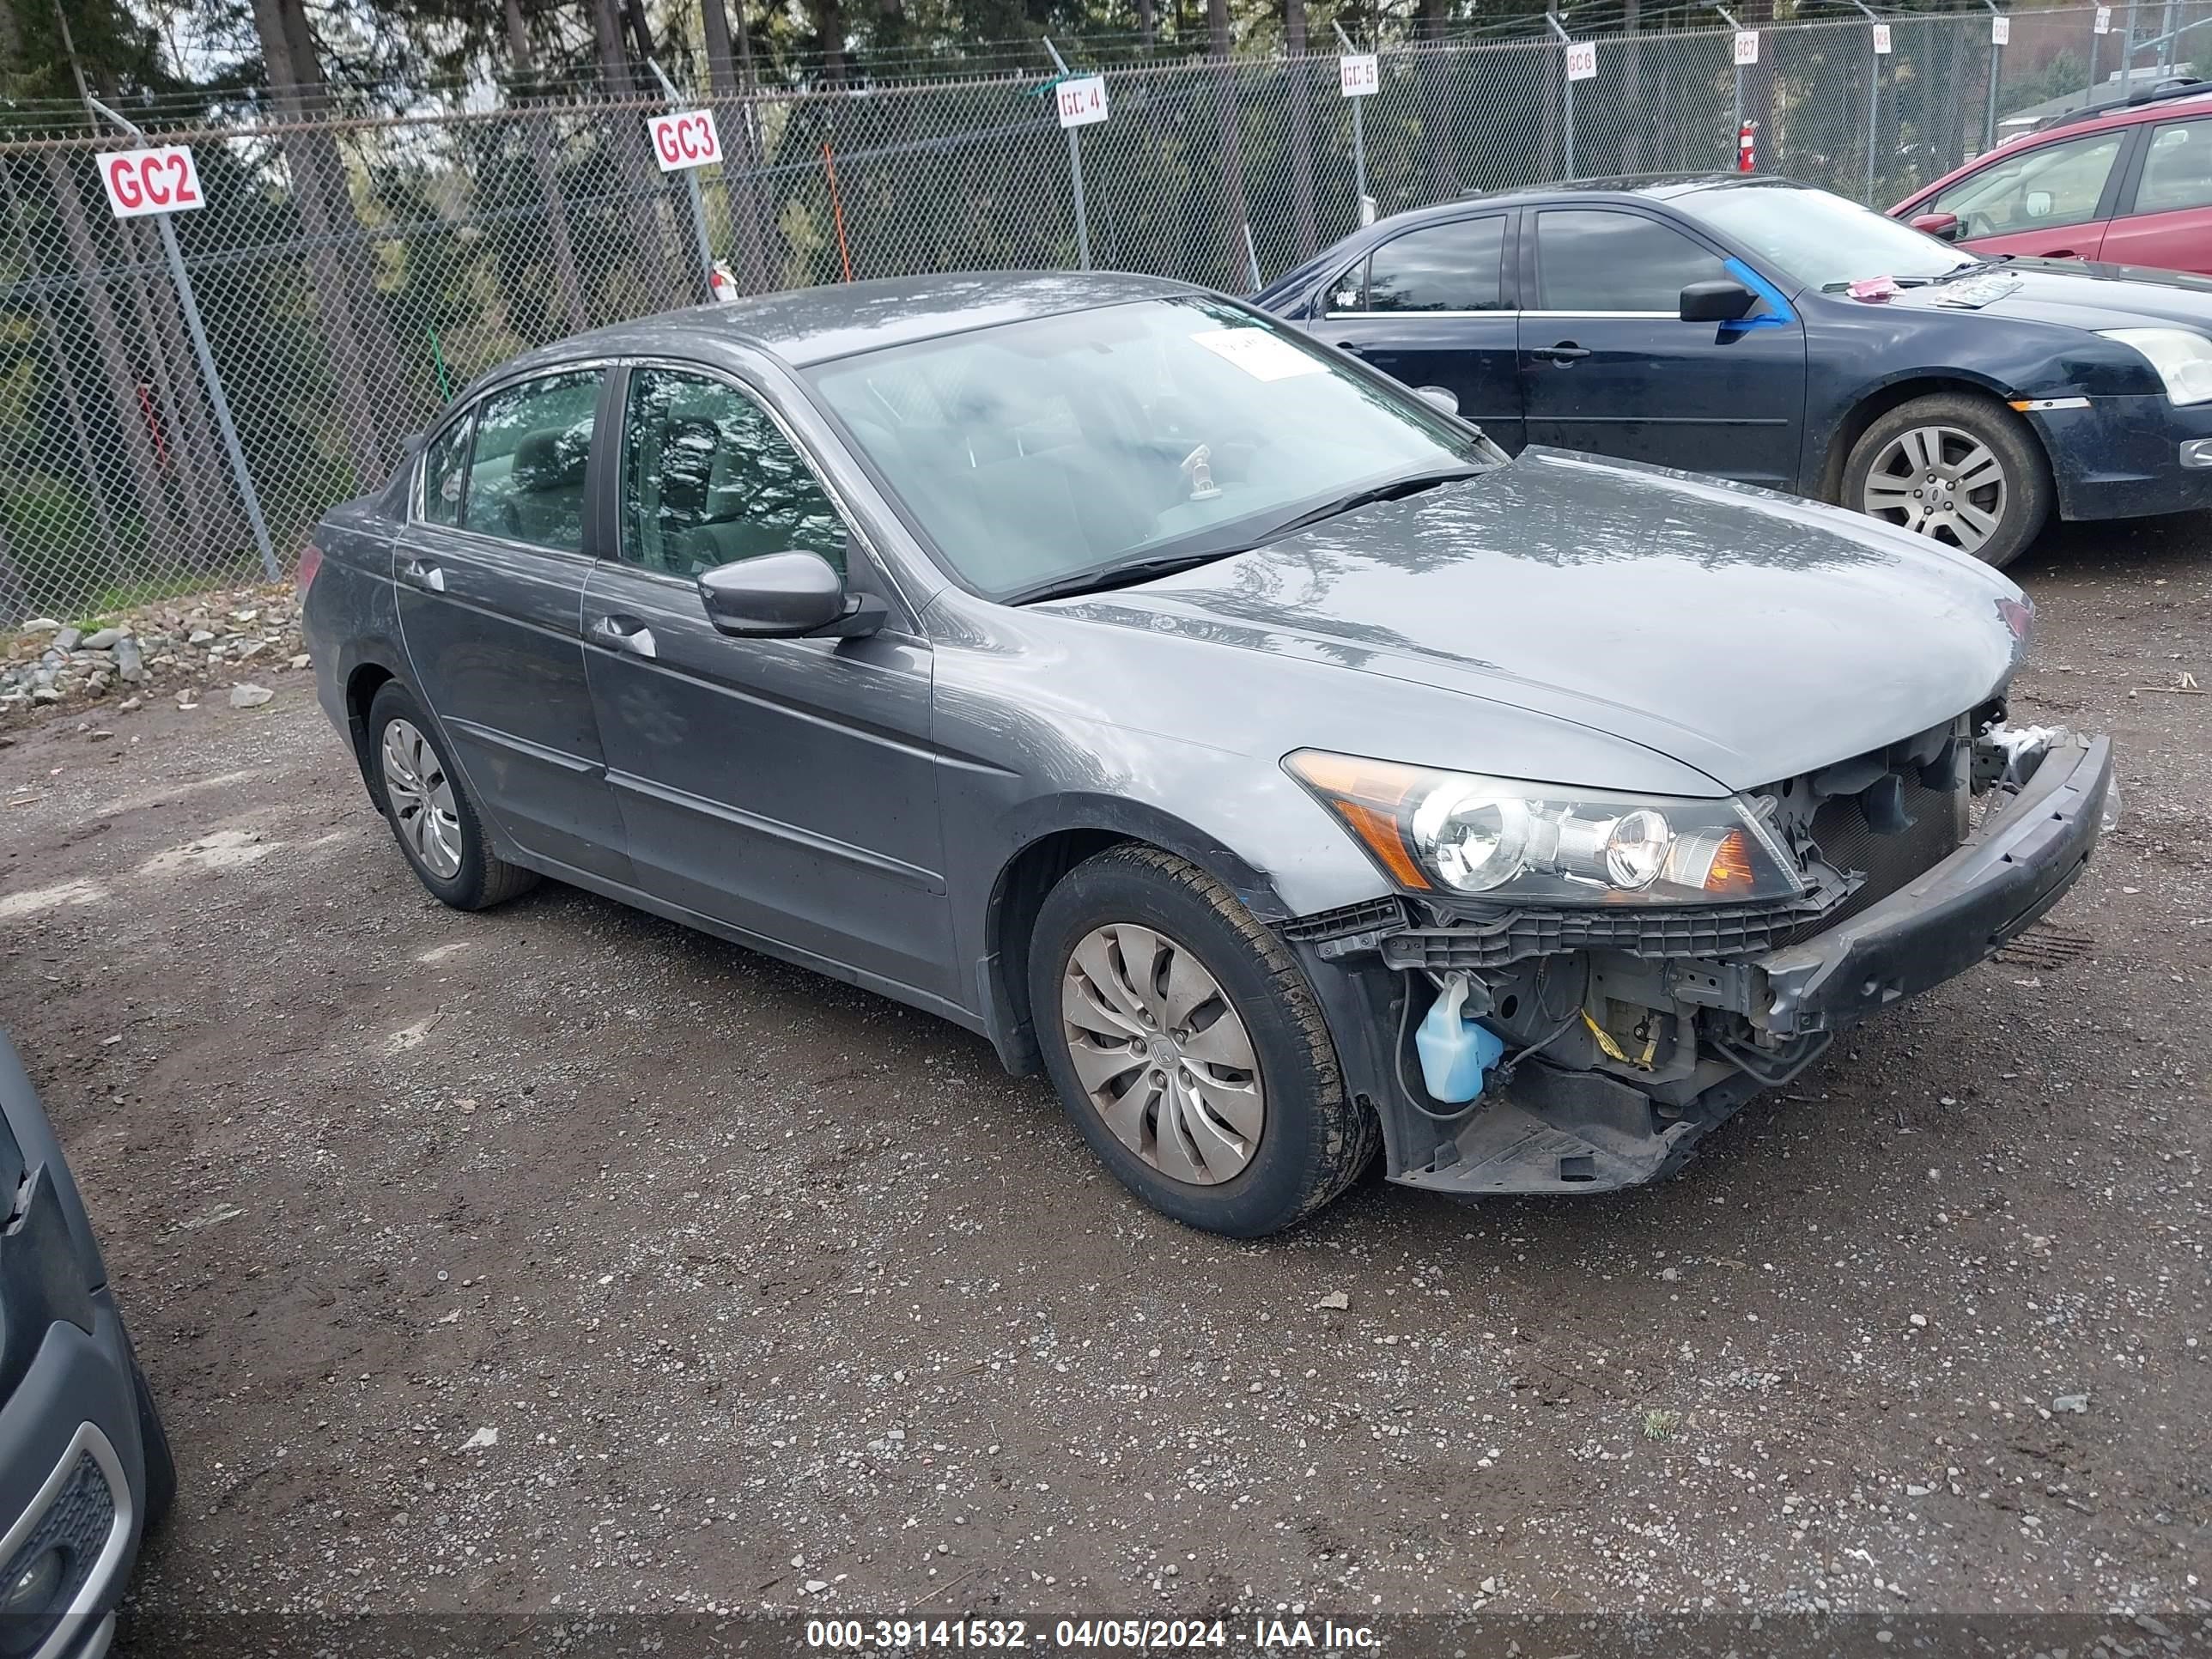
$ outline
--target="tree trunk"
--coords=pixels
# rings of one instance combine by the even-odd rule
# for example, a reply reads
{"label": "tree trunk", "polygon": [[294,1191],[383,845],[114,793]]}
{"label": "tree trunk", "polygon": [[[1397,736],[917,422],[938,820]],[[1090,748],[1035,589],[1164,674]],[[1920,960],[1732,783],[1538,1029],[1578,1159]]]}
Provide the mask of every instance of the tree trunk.
{"label": "tree trunk", "polygon": [[1428,158],[1429,192],[1431,201],[1447,201],[1459,194],[1459,184],[1450,150],[1446,82],[1450,68],[1446,45],[1447,0],[1422,0],[1421,19],[1424,51],[1419,57],[1419,82],[1422,95],[1421,147]]}
{"label": "tree trunk", "polygon": [[848,27],[842,0],[809,0],[823,57],[821,81],[823,85],[832,87],[843,86],[851,77],[851,64],[846,45]]}
{"label": "tree trunk", "polygon": [[1155,42],[1157,28],[1156,0],[1139,0],[1137,7],[1140,46],[1146,53],[1150,52]]}
{"label": "tree trunk", "polygon": [[1249,217],[1242,154],[1241,112],[1238,103],[1235,63],[1232,58],[1233,35],[1227,0],[1206,0],[1210,54],[1213,58],[1223,167],[1225,245],[1222,289],[1231,293],[1249,292],[1250,281],[1244,242]]}
{"label": "tree trunk", "polygon": [[[106,287],[100,257],[67,157],[57,151],[47,151],[46,163],[106,382],[112,416],[123,441],[125,460],[137,495],[148,551],[168,555],[179,541],[158,458],[137,395],[137,378],[131,362],[131,349]],[[119,568],[123,550],[116,549]]]}
{"label": "tree trunk", "polygon": [[[120,528],[110,506],[104,481],[105,447],[95,447],[77,386],[60,319],[41,284],[35,287],[33,302],[55,377],[55,386],[67,420],[75,452],[72,469],[89,495],[111,568],[123,552]],[[5,192],[10,219],[27,258],[26,274],[35,279],[46,275],[45,265],[29,234],[12,167],[0,161],[0,190]],[[0,39],[0,51],[5,51],[5,39]],[[0,618],[4,618],[4,606],[0,606]]]}
{"label": "tree trunk", "polygon": [[[204,398],[197,357],[185,340],[176,294],[158,292],[151,280],[140,276],[131,283],[142,334],[149,344],[153,381],[166,414],[174,472],[180,488],[199,565],[222,564],[235,557],[246,541],[242,501],[233,503],[227,457],[219,447]],[[135,264],[147,270],[164,262],[154,234],[139,222],[123,222],[118,228]]]}
{"label": "tree trunk", "polygon": [[[384,447],[376,413],[377,389],[383,377],[368,360],[357,325],[353,284],[346,266],[353,253],[335,245],[339,228],[333,203],[343,183],[326,136],[307,126],[311,111],[323,103],[319,90],[307,86],[311,77],[319,82],[319,66],[307,40],[307,61],[295,57],[295,40],[306,40],[304,13],[298,13],[299,0],[254,0],[254,16],[268,76],[284,128],[280,137],[289,171],[292,193],[308,244],[306,257],[319,319],[329,345],[332,385],[358,483],[364,489],[385,471]],[[352,224],[349,198],[344,219]]]}
{"label": "tree trunk", "polygon": [[744,14],[744,0],[737,0],[736,63],[732,64],[731,21],[722,0],[702,0],[702,31],[706,46],[710,85],[715,98],[718,127],[734,167],[726,164],[722,174],[738,246],[740,282],[747,292],[763,292],[771,287],[757,179],[753,176],[760,156],[753,130],[753,76],[750,40]]}
{"label": "tree trunk", "polygon": [[[632,107],[612,112],[608,128],[622,178],[636,263],[632,273],[648,304],[667,307],[683,304],[692,290],[678,276],[690,261],[677,258],[664,233],[659,174],[647,151],[642,108]],[[641,96],[625,50],[623,0],[592,0],[592,21],[603,87],[609,98],[635,101]]]}
{"label": "tree trunk", "polygon": [[[544,207],[553,276],[571,331],[580,331],[590,325],[590,315],[581,290],[571,237],[568,208],[558,171],[559,143],[556,118],[550,111],[542,117],[542,143],[527,132],[523,135]],[[538,68],[520,0],[503,0],[503,15],[512,68],[518,87],[533,88]]]}
{"label": "tree trunk", "polygon": [[1291,79],[1291,132],[1296,242],[1296,260],[1301,263],[1317,251],[1318,239],[1316,218],[1311,99],[1314,64],[1308,61],[1307,20],[1304,0],[1285,0],[1285,47]]}

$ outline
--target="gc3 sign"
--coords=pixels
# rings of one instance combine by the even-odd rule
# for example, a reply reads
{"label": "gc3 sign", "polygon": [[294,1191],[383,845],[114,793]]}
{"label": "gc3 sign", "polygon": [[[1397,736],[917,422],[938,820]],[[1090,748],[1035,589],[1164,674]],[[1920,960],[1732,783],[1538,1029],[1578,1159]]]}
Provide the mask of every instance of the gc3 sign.
{"label": "gc3 sign", "polygon": [[200,209],[205,203],[191,149],[179,146],[106,153],[98,157],[100,177],[111,210],[118,219]]}
{"label": "gc3 sign", "polygon": [[692,168],[720,161],[723,159],[713,112],[703,111],[652,116],[647,119],[651,141],[660,170],[665,172]]}

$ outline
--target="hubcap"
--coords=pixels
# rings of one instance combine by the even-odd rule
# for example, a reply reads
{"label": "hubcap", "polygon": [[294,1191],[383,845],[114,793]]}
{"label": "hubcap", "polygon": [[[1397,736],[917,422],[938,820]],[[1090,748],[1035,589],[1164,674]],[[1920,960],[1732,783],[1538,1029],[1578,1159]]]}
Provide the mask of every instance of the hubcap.
{"label": "hubcap", "polygon": [[1999,528],[2007,510],[2008,488],[2002,465],[1985,444],[1963,428],[1941,425],[1911,428],[1891,441],[1877,455],[1863,487],[1862,507],[1868,514],[1978,555]]}
{"label": "hubcap", "polygon": [[461,868],[461,852],[455,795],[445,769],[422,733],[408,720],[396,718],[386,726],[380,749],[382,775],[393,821],[403,841],[425,868],[441,879],[451,879]]}
{"label": "hubcap", "polygon": [[1172,1179],[1194,1185],[1217,1184],[1235,1177],[1250,1163],[1264,1130],[1265,1099],[1256,1055],[1243,1023],[1216,979],[1188,950],[1157,931],[1131,924],[1110,924],[1093,930],[1079,941],[1064,967],[1061,1018],[1071,1060],[1089,1101],[1116,1138],[1154,1169]]}

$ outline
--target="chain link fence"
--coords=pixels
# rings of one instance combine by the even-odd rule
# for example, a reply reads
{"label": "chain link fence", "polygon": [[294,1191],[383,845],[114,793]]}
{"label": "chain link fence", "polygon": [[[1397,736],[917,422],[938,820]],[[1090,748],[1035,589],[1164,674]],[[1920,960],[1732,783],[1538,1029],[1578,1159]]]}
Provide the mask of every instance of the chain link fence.
{"label": "chain link fence", "polygon": [[1382,214],[1455,196],[1569,177],[1732,167],[1740,121],[1757,121],[1759,166],[1881,204],[1979,150],[1999,118],[2024,104],[2087,89],[2093,44],[2116,70],[2121,50],[2082,8],[2014,15],[2009,45],[1993,52],[1988,12],[1889,18],[1890,52],[1877,56],[1865,18],[1764,29],[1755,64],[1737,68],[1731,30],[1602,37],[1592,78],[1570,79],[1563,42],[1518,40],[1386,49],[1372,95],[1345,99],[1335,56],[1146,64],[1106,70],[1110,119],[1063,131],[1050,85],[1018,78],[702,99],[716,113],[725,161],[690,174],[659,171],[645,131],[663,102],[531,101],[495,110],[159,133],[195,151],[206,205],[170,219],[237,436],[242,479],[158,225],[112,216],[96,169],[127,138],[43,136],[0,143],[0,624],[38,615],[83,618],[264,570],[252,516],[264,514],[276,568],[287,569],[324,508],[388,477],[407,442],[471,377],[535,343],[709,297],[696,228],[745,291],[951,270],[1095,266],[1161,273],[1241,293],[1298,263],[1359,222],[1358,177]]}

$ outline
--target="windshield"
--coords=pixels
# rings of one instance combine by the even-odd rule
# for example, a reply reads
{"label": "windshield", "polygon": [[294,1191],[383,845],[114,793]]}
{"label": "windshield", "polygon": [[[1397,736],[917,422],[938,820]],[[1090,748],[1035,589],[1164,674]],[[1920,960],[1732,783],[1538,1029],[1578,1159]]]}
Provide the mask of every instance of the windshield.
{"label": "windshield", "polygon": [[1224,550],[1324,502],[1419,472],[1487,465],[1496,454],[1473,433],[1413,398],[1372,385],[1289,329],[1206,297],[1138,301],[992,327],[824,363],[808,376],[956,572],[975,591],[1001,599],[1108,567]]}
{"label": "windshield", "polygon": [[1983,263],[1975,258],[1897,221],[1829,192],[1808,187],[1761,185],[1698,191],[1674,198],[1671,205],[1746,247],[1762,262],[1809,288],[1826,289],[1885,276],[1905,281],[1931,279]]}

